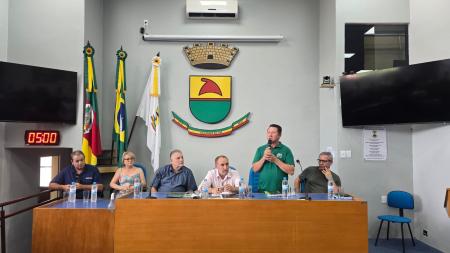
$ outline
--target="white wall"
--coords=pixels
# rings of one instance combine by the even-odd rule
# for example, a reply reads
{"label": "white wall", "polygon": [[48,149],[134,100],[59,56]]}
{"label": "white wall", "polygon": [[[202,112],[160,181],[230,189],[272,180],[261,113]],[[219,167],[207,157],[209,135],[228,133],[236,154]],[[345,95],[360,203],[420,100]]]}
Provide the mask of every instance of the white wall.
{"label": "white wall", "polygon": [[[9,0],[0,0],[0,61],[7,61],[7,53],[8,31],[8,18]],[[5,200],[4,193],[3,195],[4,190],[5,178],[4,174],[5,172],[4,167],[5,169],[4,149],[5,127],[5,123],[0,122],[0,202]]]}
{"label": "white wall", "polygon": [[[388,191],[398,189],[413,192],[412,169],[412,143],[410,126],[387,126],[387,144],[388,152],[386,161],[363,161],[363,146],[362,129],[352,128],[342,128],[340,107],[339,103],[340,99],[339,88],[336,88],[338,114],[336,128],[337,126],[338,150],[352,150],[352,159],[339,159],[339,174],[343,182],[345,191],[351,192],[368,201],[369,238],[376,237],[379,223],[376,215],[399,212],[380,202],[381,195],[386,195]],[[409,0],[394,1],[384,0],[380,1],[364,0],[336,0],[336,71],[335,76],[339,77],[344,70],[345,23],[409,23]],[[399,236],[399,227],[391,225],[391,237]],[[410,217],[414,213],[407,212]]]}
{"label": "white wall", "polygon": [[[446,188],[450,187],[450,171],[448,167],[448,152],[450,152],[450,127],[445,125],[433,124],[416,126],[413,132],[413,140],[414,190],[416,205],[414,224],[416,235],[419,239],[445,252],[450,252],[450,242],[448,238],[450,231],[450,220],[443,206]],[[417,63],[450,58],[450,34],[446,31],[450,25],[450,20],[448,13],[450,2],[446,0],[435,0],[429,1],[411,0],[410,7],[411,22],[409,27],[410,39],[410,63]],[[424,228],[429,231],[429,236],[425,237],[421,234]]]}
{"label": "white wall", "polygon": [[80,0],[74,1],[61,1],[43,0],[39,1],[21,0],[15,0],[9,2],[8,57],[8,61],[18,63],[74,71],[78,72],[79,85],[78,100],[78,116],[76,125],[22,123],[7,123],[6,130],[5,147],[25,147],[23,139],[24,131],[28,129],[56,129],[62,132],[61,146],[79,148],[81,144],[82,109],[82,91],[81,87],[83,62],[82,47],[84,40],[84,1]]}
{"label": "white wall", "polygon": [[8,18],[9,0],[0,0],[0,61],[6,61],[7,59],[7,51],[8,31]]}
{"label": "white wall", "polygon": [[[127,100],[128,124],[129,130],[150,71],[150,60],[158,52],[162,52],[161,77],[162,92],[160,100],[162,133],[161,164],[169,163],[168,153],[171,149],[178,148],[183,149],[187,167],[193,168],[197,183],[213,165],[214,156],[225,154],[230,157],[230,163],[237,168],[246,179],[256,148],[266,142],[265,135],[267,126],[271,123],[279,123],[283,128],[282,141],[292,149],[295,157],[302,156],[305,164],[312,164],[317,156],[319,140],[318,75],[318,2],[312,1],[285,0],[276,2],[269,0],[254,1],[244,0],[239,2],[241,14],[239,20],[185,20],[185,3],[181,1],[128,1],[112,0],[104,3],[104,69],[102,139],[108,149],[111,142],[112,119],[114,100],[114,86],[116,61],[115,52],[122,45],[128,53],[127,63]],[[202,70],[191,67],[183,53],[183,47],[192,43],[143,42],[138,31],[144,19],[150,19],[150,31],[155,34],[171,34],[268,35],[281,34],[286,38],[279,43],[234,43],[240,50],[229,68],[222,70]],[[219,124],[212,125],[202,124],[191,115],[188,104],[188,75],[232,75],[232,109],[227,119]],[[194,137],[171,122],[170,111],[174,111],[196,127],[211,129],[224,127],[248,112],[252,113],[249,124],[227,137],[212,139]],[[134,132],[129,149],[137,152],[138,159],[149,165],[149,153],[145,145],[146,132],[140,119]]]}
{"label": "white wall", "polygon": [[[22,0],[6,1],[9,5],[6,13],[8,17],[7,30],[4,29],[4,12],[5,0],[0,0],[0,8],[0,51],[4,57],[5,48],[8,62],[13,62],[74,71],[78,72],[79,84],[81,84],[82,68],[82,50],[84,38],[84,1],[80,0],[75,1],[29,0]],[[61,147],[76,148],[81,147],[81,126],[82,90],[80,87],[79,92],[77,125],[18,123],[0,123],[0,157],[2,164],[0,172],[1,177],[0,194],[0,200],[9,200],[36,193],[39,189],[39,162],[37,153],[43,150],[38,148],[34,149],[25,149],[23,138],[25,129],[56,129],[61,131],[62,138]],[[31,231],[32,213],[28,212],[7,220],[7,252],[31,252]],[[24,205],[14,206],[15,210]],[[7,36],[2,34],[7,31]]]}

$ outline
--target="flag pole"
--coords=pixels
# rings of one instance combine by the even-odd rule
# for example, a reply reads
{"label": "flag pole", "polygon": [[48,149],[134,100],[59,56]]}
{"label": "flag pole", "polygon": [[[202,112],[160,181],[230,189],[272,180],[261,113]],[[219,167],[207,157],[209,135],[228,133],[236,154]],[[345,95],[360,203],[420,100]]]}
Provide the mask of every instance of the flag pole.
{"label": "flag pole", "polygon": [[127,145],[128,147],[133,133],[136,121],[138,117],[139,116],[135,116],[134,120],[133,121],[132,128],[131,128],[129,137],[128,138]]}

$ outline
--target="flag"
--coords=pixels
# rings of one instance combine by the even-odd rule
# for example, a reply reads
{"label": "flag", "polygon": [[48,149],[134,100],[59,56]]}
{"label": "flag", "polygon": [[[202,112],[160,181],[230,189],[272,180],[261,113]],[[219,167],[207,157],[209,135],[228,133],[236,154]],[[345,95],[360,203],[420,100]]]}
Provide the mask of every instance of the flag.
{"label": "flag", "polygon": [[121,48],[117,52],[116,82],[115,86],[116,92],[116,97],[114,118],[113,137],[117,145],[117,163],[119,167],[122,166],[122,158],[123,152],[127,150],[127,125],[126,106],[125,99],[126,85],[125,64],[125,60],[128,54]]}
{"label": "flag", "polygon": [[99,118],[96,94],[97,88],[93,56],[95,51],[88,41],[87,45],[84,48],[84,114],[82,146],[82,150],[85,156],[85,160],[86,164],[97,165],[97,157],[101,155],[102,151],[100,134],[100,130],[98,122],[98,116]]}
{"label": "flag", "polygon": [[144,120],[147,127],[147,146],[151,152],[151,164],[154,170],[157,170],[159,167],[159,157],[161,141],[161,134],[159,112],[160,81],[159,67],[161,60],[158,53],[158,55],[152,59],[152,68],[151,73],[147,82],[136,116],[140,117]]}

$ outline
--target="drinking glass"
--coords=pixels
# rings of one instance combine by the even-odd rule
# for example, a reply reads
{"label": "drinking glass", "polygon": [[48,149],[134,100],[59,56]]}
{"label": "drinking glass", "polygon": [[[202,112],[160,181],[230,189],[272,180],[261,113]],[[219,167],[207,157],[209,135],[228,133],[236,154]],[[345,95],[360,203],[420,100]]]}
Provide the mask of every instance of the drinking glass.
{"label": "drinking glass", "polygon": [[88,190],[84,190],[83,193],[83,203],[88,203],[90,199],[90,191]]}
{"label": "drinking glass", "polygon": [[249,198],[252,198],[253,197],[252,190],[252,185],[249,184],[247,187],[247,196],[245,197]]}

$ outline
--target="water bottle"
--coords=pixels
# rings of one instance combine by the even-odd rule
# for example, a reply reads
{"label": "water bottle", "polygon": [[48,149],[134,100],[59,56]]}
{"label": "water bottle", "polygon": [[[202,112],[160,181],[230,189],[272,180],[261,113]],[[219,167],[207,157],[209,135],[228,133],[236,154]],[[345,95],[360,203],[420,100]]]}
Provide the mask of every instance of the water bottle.
{"label": "water bottle", "polygon": [[76,199],[76,186],[75,182],[72,182],[70,186],[69,187],[69,193],[68,202],[74,203]]}
{"label": "water bottle", "polygon": [[134,198],[139,198],[140,194],[140,179],[137,177],[135,177],[134,180],[133,188],[133,192],[134,194],[133,193]]}
{"label": "water bottle", "polygon": [[108,205],[108,209],[114,209],[115,205],[114,200],[115,202],[115,193],[112,193],[110,197],[110,201]]}
{"label": "water bottle", "polygon": [[282,181],[282,197],[285,199],[287,199],[288,195],[288,187],[289,189],[287,177],[284,177]]}
{"label": "water bottle", "polygon": [[206,177],[203,181],[201,191],[201,198],[203,199],[207,199],[208,197],[208,189],[207,180]]}
{"label": "water bottle", "polygon": [[330,200],[333,199],[334,195],[333,190],[333,183],[332,181],[328,181],[327,186],[328,199]]}
{"label": "water bottle", "polygon": [[91,202],[97,202],[97,194],[98,188],[96,182],[93,182],[92,186],[91,187]]}
{"label": "water bottle", "polygon": [[241,199],[245,199],[245,185],[243,177],[242,176],[239,182],[239,198]]}

